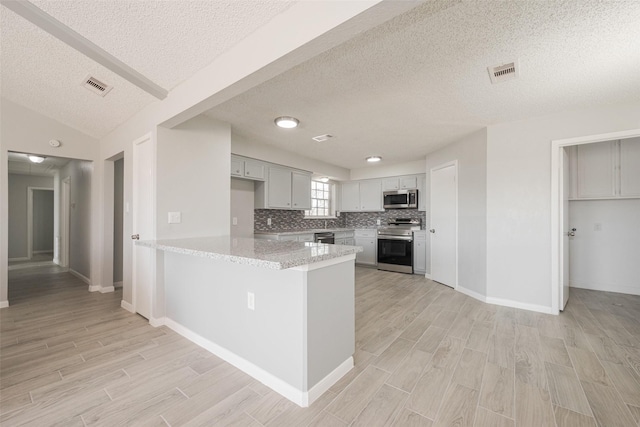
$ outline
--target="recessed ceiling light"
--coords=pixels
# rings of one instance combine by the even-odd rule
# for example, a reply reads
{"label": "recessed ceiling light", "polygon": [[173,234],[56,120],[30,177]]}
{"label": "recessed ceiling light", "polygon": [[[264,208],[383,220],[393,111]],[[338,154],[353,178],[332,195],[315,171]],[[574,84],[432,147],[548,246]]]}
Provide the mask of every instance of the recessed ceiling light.
{"label": "recessed ceiling light", "polygon": [[299,120],[293,117],[285,116],[281,116],[283,117],[279,117],[274,120],[275,124],[279,127],[288,129],[297,127],[299,123]]}
{"label": "recessed ceiling light", "polygon": [[329,178],[327,177],[322,177],[318,179],[320,182],[324,182],[325,183],[329,181]]}
{"label": "recessed ceiling light", "polygon": [[378,162],[382,160],[382,157],[378,156],[371,156],[366,158],[366,161],[372,163]]}
{"label": "recessed ceiling light", "polygon": [[28,158],[31,162],[36,163],[42,163],[45,159],[45,157],[33,155],[28,155]]}

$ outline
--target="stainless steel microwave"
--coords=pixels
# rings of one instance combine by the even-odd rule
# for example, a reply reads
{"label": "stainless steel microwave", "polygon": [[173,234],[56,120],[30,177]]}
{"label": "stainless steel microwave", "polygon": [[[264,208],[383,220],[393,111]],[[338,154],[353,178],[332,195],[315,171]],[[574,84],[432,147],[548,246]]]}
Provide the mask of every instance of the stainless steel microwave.
{"label": "stainless steel microwave", "polygon": [[418,189],[411,189],[409,190],[401,190],[387,191],[383,192],[383,204],[385,209],[418,209]]}

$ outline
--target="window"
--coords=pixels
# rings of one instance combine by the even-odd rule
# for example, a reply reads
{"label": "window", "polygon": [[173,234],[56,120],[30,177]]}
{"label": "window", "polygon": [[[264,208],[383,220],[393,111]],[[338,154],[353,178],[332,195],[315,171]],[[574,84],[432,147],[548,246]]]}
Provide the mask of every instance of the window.
{"label": "window", "polygon": [[317,181],[311,181],[311,202],[312,210],[304,212],[307,217],[327,217],[332,216],[331,203],[331,184]]}

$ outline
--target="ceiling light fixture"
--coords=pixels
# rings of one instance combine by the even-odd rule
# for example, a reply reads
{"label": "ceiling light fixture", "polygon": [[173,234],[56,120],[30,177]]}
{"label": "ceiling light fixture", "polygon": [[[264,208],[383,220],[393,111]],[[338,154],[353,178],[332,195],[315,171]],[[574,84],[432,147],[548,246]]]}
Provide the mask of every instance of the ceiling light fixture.
{"label": "ceiling light fixture", "polygon": [[371,157],[367,157],[366,160],[367,162],[372,163],[378,162],[382,160],[382,157],[378,156],[369,156]]}
{"label": "ceiling light fixture", "polygon": [[327,177],[321,177],[317,180],[324,183],[325,183],[329,181],[329,178]]}
{"label": "ceiling light fixture", "polygon": [[28,158],[31,162],[36,163],[42,163],[45,159],[45,157],[33,155],[28,155]]}
{"label": "ceiling light fixture", "polygon": [[293,117],[287,116],[282,116],[280,117],[279,117],[274,120],[275,124],[279,127],[288,129],[297,127],[299,123],[299,120]]}

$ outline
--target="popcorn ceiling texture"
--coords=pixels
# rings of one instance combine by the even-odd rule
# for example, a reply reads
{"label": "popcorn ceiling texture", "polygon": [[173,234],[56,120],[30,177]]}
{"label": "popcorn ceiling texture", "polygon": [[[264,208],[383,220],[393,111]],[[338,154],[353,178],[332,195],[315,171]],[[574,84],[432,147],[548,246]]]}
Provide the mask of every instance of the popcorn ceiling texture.
{"label": "popcorn ceiling texture", "polygon": [[[254,212],[254,230],[259,231],[304,230],[320,229],[325,228],[325,219],[304,219],[304,211],[261,209],[256,209]],[[383,226],[387,224],[388,220],[395,218],[401,218],[422,219],[423,229],[426,224],[426,213],[415,210],[391,210],[383,212],[365,212],[343,213],[336,219],[330,219],[326,220],[326,228],[377,228],[376,220],[380,219]],[[271,226],[267,225],[267,218],[271,218],[272,222]]]}

